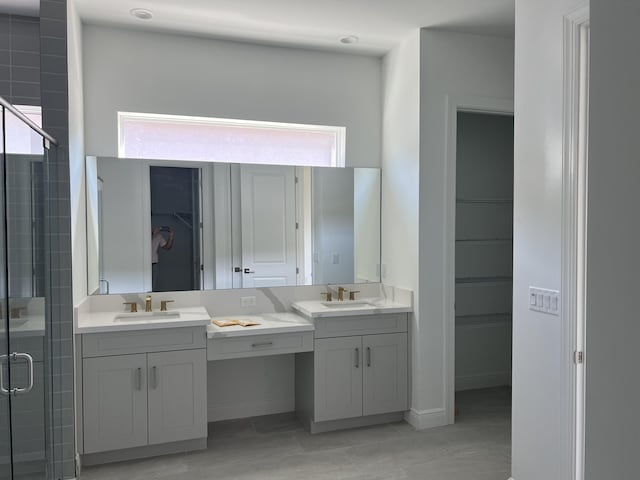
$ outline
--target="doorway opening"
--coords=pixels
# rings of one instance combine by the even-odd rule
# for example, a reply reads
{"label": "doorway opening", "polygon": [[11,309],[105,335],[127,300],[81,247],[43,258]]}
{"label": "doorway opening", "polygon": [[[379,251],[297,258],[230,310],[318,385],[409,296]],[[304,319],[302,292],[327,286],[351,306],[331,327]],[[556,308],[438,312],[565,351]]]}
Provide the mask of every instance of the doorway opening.
{"label": "doorway opening", "polygon": [[151,215],[152,235],[152,292],[200,290],[202,281],[201,242],[201,209],[200,168],[165,167],[150,166]]}
{"label": "doorway opening", "polygon": [[510,417],[512,346],[512,281],[514,129],[513,115],[457,110],[456,115],[456,148],[455,271],[455,415],[465,415],[478,408],[474,403],[484,402],[483,408],[494,408]]}

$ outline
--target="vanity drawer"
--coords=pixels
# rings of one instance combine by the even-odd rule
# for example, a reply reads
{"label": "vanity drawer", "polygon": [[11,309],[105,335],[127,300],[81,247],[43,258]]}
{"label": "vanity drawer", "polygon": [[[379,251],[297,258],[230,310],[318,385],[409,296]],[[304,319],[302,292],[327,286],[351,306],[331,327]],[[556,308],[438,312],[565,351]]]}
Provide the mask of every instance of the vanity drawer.
{"label": "vanity drawer", "polygon": [[104,333],[84,334],[82,340],[82,351],[83,357],[96,357],[126,354],[182,350],[206,348],[206,327],[185,327],[183,328],[171,328],[154,330],[134,331],[125,331]]}
{"label": "vanity drawer", "polygon": [[327,338],[347,336],[375,334],[398,333],[407,332],[407,313],[400,313],[396,314],[367,315],[315,318],[315,338]]}
{"label": "vanity drawer", "polygon": [[312,331],[281,334],[271,334],[221,338],[213,338],[208,340],[207,347],[207,360],[217,360],[252,357],[313,351],[314,339]]}

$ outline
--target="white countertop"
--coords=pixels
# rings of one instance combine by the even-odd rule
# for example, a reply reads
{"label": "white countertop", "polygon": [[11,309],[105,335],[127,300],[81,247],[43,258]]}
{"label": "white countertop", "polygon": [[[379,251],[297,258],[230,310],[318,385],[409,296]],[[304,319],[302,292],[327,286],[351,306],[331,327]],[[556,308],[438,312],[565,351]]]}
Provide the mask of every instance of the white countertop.
{"label": "white countertop", "polygon": [[336,300],[332,301],[330,307],[324,304],[330,302],[314,301],[302,301],[293,303],[292,308],[307,317],[315,319],[321,318],[366,315],[399,313],[407,313],[413,311],[411,304],[383,298],[364,298],[353,301],[346,300],[341,302]]}
{"label": "white countertop", "polygon": [[215,317],[211,320],[234,320],[255,321],[261,324],[247,327],[238,326],[220,327],[212,323],[207,326],[207,334],[208,338],[224,338],[253,335],[273,334],[306,331],[313,331],[315,328],[313,322],[295,313],[286,312],[288,313],[272,313],[249,315],[234,315]]}
{"label": "white countertop", "polygon": [[11,338],[34,337],[43,337],[45,334],[45,316],[42,314],[24,314],[20,317],[10,319],[9,328]]}
{"label": "white countertop", "polygon": [[93,333],[137,330],[186,327],[199,326],[205,326],[209,324],[211,318],[205,307],[185,307],[168,311],[170,312],[177,312],[181,315],[177,318],[173,317],[147,319],[142,316],[138,317],[134,316],[127,318],[116,319],[116,315],[124,312],[92,312],[84,314],[78,318],[76,333],[82,334]]}

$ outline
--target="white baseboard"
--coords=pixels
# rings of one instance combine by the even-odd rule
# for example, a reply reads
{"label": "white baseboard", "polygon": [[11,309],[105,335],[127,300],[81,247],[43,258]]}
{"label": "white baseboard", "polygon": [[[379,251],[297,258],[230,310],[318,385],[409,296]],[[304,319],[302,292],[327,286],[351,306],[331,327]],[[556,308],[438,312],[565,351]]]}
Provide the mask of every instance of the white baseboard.
{"label": "white baseboard", "polygon": [[405,421],[418,430],[422,430],[437,427],[444,426],[448,424],[446,412],[444,408],[438,408],[440,409],[422,410],[423,411],[412,409],[405,413]]}
{"label": "white baseboard", "polygon": [[256,416],[267,415],[291,412],[295,410],[295,398],[285,398],[276,400],[260,401],[237,402],[226,404],[208,405],[208,422],[252,417]]}
{"label": "white baseboard", "polygon": [[460,391],[487,388],[496,387],[500,386],[511,385],[511,371],[507,372],[494,372],[470,375],[464,375],[456,376],[455,381],[455,390]]}

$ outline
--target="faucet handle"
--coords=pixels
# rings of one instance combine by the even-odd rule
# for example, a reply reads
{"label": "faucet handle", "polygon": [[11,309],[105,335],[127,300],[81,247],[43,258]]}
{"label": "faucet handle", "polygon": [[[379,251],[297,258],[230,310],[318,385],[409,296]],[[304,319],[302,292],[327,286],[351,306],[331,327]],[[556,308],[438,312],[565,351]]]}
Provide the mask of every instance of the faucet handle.
{"label": "faucet handle", "polygon": [[137,311],[137,302],[124,302],[123,305],[129,305],[130,309],[130,313],[136,313]]}
{"label": "faucet handle", "polygon": [[332,300],[332,292],[330,291],[326,291],[328,292],[322,292],[321,295],[324,295],[326,299],[327,302],[331,302]]}
{"label": "faucet handle", "polygon": [[360,291],[356,291],[352,290],[353,291],[349,291],[349,300],[351,301],[356,300],[356,294],[359,293],[360,293]]}
{"label": "faucet handle", "polygon": [[163,311],[167,311],[167,304],[170,303],[174,302],[174,300],[162,300],[161,302],[161,306],[160,310]]}

